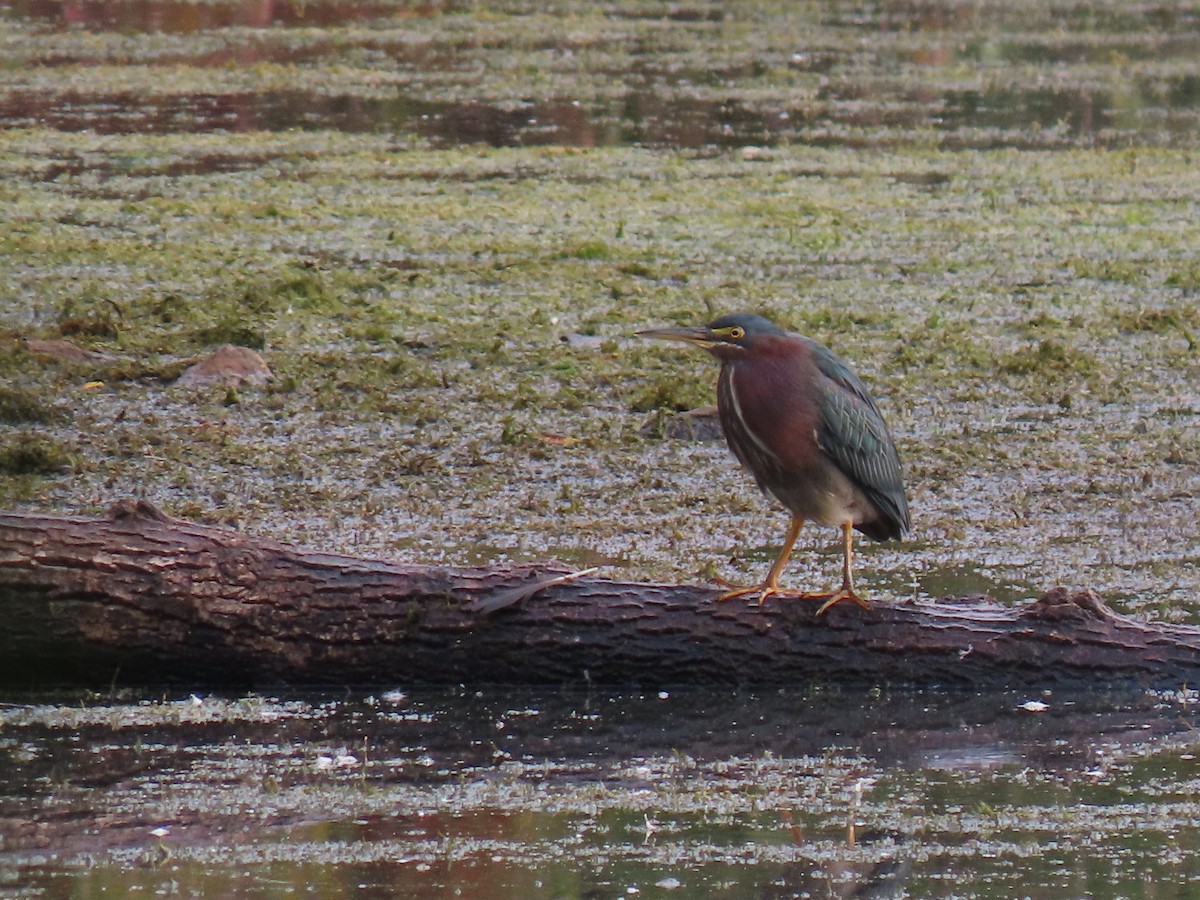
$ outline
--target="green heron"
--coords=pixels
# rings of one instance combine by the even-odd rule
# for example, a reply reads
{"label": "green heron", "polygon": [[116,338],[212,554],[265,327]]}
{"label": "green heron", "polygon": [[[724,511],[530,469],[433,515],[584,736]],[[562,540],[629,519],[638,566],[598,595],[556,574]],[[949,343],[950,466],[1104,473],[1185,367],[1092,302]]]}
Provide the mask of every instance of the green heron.
{"label": "green heron", "polygon": [[[844,599],[869,607],[853,584],[853,528],[879,541],[904,536],[911,524],[898,455],[886,424],[861,379],[832,351],[809,338],[789,333],[761,316],[733,313],[700,327],[664,328],[639,332],[640,336],[685,342],[705,349],[721,361],[717,395],[719,418],[729,447],[741,464],[752,473],[760,489],[778,499],[791,513],[791,523],[781,551],[761,584],[729,591],[720,600],[758,593],[760,603],[775,595],[825,600],[817,615]],[[779,581],[805,520],[841,527],[843,539],[843,582],[839,591],[799,592],[779,588]]]}

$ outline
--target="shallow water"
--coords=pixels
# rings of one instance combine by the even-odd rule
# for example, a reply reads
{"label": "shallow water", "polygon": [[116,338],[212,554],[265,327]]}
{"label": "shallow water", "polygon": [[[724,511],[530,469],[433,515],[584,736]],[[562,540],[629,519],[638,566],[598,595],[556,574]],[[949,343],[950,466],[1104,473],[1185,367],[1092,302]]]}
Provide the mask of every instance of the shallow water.
{"label": "shallow water", "polygon": [[[411,135],[437,146],[476,143],[498,146],[608,146],[622,144],[685,148],[788,144],[883,146],[916,140],[960,147],[1186,144],[1200,131],[1200,48],[1195,7],[1152,8],[1112,5],[1092,9],[1059,2],[1015,10],[1010,3],[825,4],[813,9],[700,3],[685,7],[564,5],[547,17],[517,3],[466,7],[377,3],[40,3],[11,3],[7,14],[20,39],[20,61],[31,77],[13,77],[0,95],[0,127],[45,126],[102,133],[153,133],[319,129]],[[281,67],[279,79],[250,74],[257,67]]]}
{"label": "shallow water", "polygon": [[1182,896],[1200,868],[1196,694],[1085,696],[850,694],[831,688],[801,692],[666,691],[660,694],[453,690],[311,696],[138,700],[39,698],[0,707],[0,889],[82,897],[140,892],[172,894],[581,897],[614,896]]}

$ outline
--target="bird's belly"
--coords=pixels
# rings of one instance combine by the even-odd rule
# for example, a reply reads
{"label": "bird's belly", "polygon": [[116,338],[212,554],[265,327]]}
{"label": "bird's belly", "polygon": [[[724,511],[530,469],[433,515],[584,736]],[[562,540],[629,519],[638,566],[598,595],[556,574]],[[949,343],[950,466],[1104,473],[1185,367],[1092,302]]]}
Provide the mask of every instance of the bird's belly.
{"label": "bird's belly", "polygon": [[848,522],[858,525],[875,517],[875,511],[861,491],[842,473],[833,466],[826,466],[805,474],[802,478],[788,479],[786,483],[767,484],[763,486],[795,515],[806,520],[832,525],[839,525]]}

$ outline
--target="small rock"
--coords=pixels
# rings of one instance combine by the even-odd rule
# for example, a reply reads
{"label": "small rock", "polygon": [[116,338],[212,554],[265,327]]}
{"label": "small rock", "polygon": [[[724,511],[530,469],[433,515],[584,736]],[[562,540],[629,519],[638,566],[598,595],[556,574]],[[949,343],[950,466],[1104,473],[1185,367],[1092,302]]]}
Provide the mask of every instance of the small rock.
{"label": "small rock", "polygon": [[223,385],[229,386],[250,385],[262,385],[272,380],[274,376],[260,355],[251,349],[233,345],[224,345],[199,362],[187,368],[177,379],[176,384],[186,386]]}
{"label": "small rock", "polygon": [[68,340],[44,340],[25,338],[24,343],[26,350],[32,354],[52,358],[59,361],[82,362],[110,361],[114,359],[111,355],[81,347]]}

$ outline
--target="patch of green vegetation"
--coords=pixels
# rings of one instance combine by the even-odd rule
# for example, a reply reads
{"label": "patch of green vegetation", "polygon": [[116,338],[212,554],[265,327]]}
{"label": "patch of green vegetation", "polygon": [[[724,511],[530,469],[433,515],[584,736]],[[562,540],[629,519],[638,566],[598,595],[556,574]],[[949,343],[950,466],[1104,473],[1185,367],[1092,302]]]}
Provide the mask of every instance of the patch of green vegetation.
{"label": "patch of green vegetation", "polygon": [[630,410],[639,413],[663,410],[682,412],[715,402],[712,384],[702,385],[699,381],[679,378],[673,375],[665,375],[651,379],[637,392],[630,402]]}
{"label": "patch of green vegetation", "polygon": [[801,309],[794,316],[799,320],[795,329],[805,333],[814,334],[826,332],[844,334],[860,329],[877,329],[889,322],[888,310],[878,308],[868,310],[831,305]]}
{"label": "patch of green vegetation", "polygon": [[64,417],[61,412],[41,397],[28,390],[0,385],[0,422],[8,424],[46,424],[60,420]]}
{"label": "patch of green vegetation", "polygon": [[1044,310],[1040,310],[1021,324],[1021,331],[1028,335],[1042,335],[1057,334],[1064,330],[1065,324],[1061,319]]}
{"label": "patch of green vegetation", "polygon": [[263,330],[255,327],[239,319],[223,319],[212,326],[199,329],[193,334],[193,342],[200,345],[216,345],[233,344],[257,350],[263,349],[266,343],[266,336]]}
{"label": "patch of green vegetation", "polygon": [[1165,278],[1165,284],[1171,287],[1178,288],[1192,292],[1200,290],[1200,260],[1193,259],[1174,265]]}
{"label": "patch of green vegetation", "polygon": [[1147,267],[1145,262],[1133,259],[1073,257],[1066,262],[1076,278],[1080,278],[1131,284],[1143,284],[1147,279]]}
{"label": "patch of green vegetation", "polygon": [[645,263],[637,262],[620,264],[617,269],[623,274],[644,279],[652,279],[657,277],[657,273],[653,267]]}
{"label": "patch of green vegetation", "polygon": [[202,346],[231,343],[260,350],[266,345],[268,334],[279,325],[282,318],[295,315],[298,310],[317,311],[327,314],[344,306],[345,298],[332,288],[327,277],[317,269],[298,269],[240,280],[231,285],[215,287],[198,307],[189,308],[194,323],[197,316],[216,321],[206,325],[197,325],[191,333],[191,344]]}
{"label": "patch of green vegetation", "polygon": [[570,246],[563,251],[563,256],[584,260],[607,260],[612,258],[613,254],[611,247],[603,241],[595,240],[589,240]]}
{"label": "patch of green vegetation", "polygon": [[1045,339],[1034,345],[1026,345],[997,359],[997,370],[1003,373],[1044,378],[1060,378],[1070,376],[1088,378],[1097,372],[1098,366],[1094,356],[1055,339]]}
{"label": "patch of green vegetation", "polygon": [[1200,466],[1200,428],[1193,428],[1188,430],[1172,429],[1165,437],[1167,448],[1163,456],[1164,462],[1178,466],[1189,466],[1194,468]]}
{"label": "patch of green vegetation", "polygon": [[44,437],[30,434],[19,434],[0,443],[0,474],[10,476],[36,475],[41,476],[60,474],[71,470],[75,465],[74,455],[60,443]]}
{"label": "patch of green vegetation", "polygon": [[83,337],[100,340],[116,340],[120,333],[123,315],[121,307],[113,300],[107,297],[98,297],[90,296],[69,298],[59,309],[57,329],[63,337]]}
{"label": "patch of green vegetation", "polygon": [[1195,305],[1189,305],[1170,308],[1121,310],[1114,319],[1119,330],[1127,332],[1149,332],[1159,334],[1176,332],[1183,336],[1187,343],[1189,350],[1195,351],[1198,345],[1196,335],[1200,328],[1200,312]]}
{"label": "patch of green vegetation", "polygon": [[993,370],[993,356],[991,350],[977,339],[971,329],[942,322],[938,323],[908,334],[895,344],[890,356],[890,366],[903,371],[914,371],[928,379],[947,374],[959,381],[965,376],[975,377]]}

